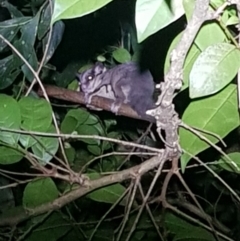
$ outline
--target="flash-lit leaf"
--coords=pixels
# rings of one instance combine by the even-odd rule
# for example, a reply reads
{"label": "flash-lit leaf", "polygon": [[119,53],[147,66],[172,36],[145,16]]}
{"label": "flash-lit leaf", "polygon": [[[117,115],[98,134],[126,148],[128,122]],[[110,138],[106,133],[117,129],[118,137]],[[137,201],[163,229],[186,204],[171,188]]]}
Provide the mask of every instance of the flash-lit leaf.
{"label": "flash-lit leaf", "polygon": [[[2,128],[15,129],[20,129],[21,121],[21,115],[20,108],[16,100],[11,97],[4,94],[0,94],[0,127]],[[0,131],[0,139],[1,141],[12,145],[16,145],[16,142],[17,144],[19,138],[19,134],[5,131]]]}
{"label": "flash-lit leaf", "polygon": [[190,73],[190,79],[189,86],[190,98],[196,98],[201,97],[216,93],[222,89],[231,82],[240,67],[240,51],[234,46],[230,44],[224,43],[216,44],[209,47],[203,52],[199,56],[193,65],[192,71]]}
{"label": "flash-lit leaf", "polygon": [[[183,114],[182,121],[189,126],[197,128],[201,130],[209,132],[219,136],[221,138],[225,137],[226,135],[234,129],[240,124],[239,119],[239,115],[237,105],[237,93],[236,86],[233,84],[227,87],[216,95],[206,98],[198,100],[191,102]],[[181,127],[179,132],[180,138],[180,144],[183,149],[184,150],[194,156],[196,155],[210,146],[206,142],[191,132],[182,128]],[[188,162],[192,157],[186,153],[184,153],[181,158],[181,162],[182,170],[184,170]],[[216,137],[205,133],[199,132],[213,143],[220,141]]]}
{"label": "flash-lit leaf", "polygon": [[233,16],[229,18],[226,23],[226,26],[235,25],[239,23],[239,18],[237,16]]}
{"label": "flash-lit leaf", "polygon": [[[226,36],[224,32],[218,23],[214,22],[208,22],[208,24],[203,25],[199,31],[194,41],[194,42],[198,49],[202,51],[204,50],[211,45],[218,43],[222,43],[226,38]],[[193,13],[194,8],[196,3],[195,0],[183,0],[183,5],[188,22],[189,21]],[[209,11],[216,11],[211,7],[209,7]]]}
{"label": "flash-lit leaf", "polygon": [[166,0],[137,0],[136,4],[135,17],[135,21],[137,30],[138,42],[141,42],[149,36],[155,33],[166,26],[175,21],[183,15],[184,11],[182,5],[182,1],[176,0],[164,1]]}
{"label": "flash-lit leaf", "polygon": [[95,11],[104,6],[112,1],[113,0],[74,0],[70,1],[62,0],[55,0],[54,9],[52,19],[52,23],[56,22],[57,20],[64,19],[70,19],[84,16]]}
{"label": "flash-lit leaf", "polygon": [[[44,132],[48,130],[52,121],[52,111],[51,106],[46,100],[42,99],[38,99],[30,97],[24,97],[19,101],[20,109],[21,109],[22,125],[21,124],[22,129],[30,131],[40,131]],[[36,143],[36,140],[31,137],[30,135],[23,135],[23,133],[20,137],[20,141],[23,146],[26,147],[30,147]]]}

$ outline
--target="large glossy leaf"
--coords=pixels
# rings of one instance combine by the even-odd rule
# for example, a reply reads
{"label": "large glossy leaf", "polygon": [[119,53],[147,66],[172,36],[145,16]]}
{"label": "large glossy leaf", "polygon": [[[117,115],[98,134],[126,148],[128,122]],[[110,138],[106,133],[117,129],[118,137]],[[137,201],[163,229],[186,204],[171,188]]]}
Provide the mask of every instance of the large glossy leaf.
{"label": "large glossy leaf", "polygon": [[236,74],[240,67],[240,51],[233,45],[225,43],[219,43],[221,44],[216,44],[209,47],[203,52],[199,56],[193,65],[193,67],[190,73],[190,77],[189,90],[191,98],[196,98],[205,96],[216,93],[230,83]]}
{"label": "large glossy leaf", "polygon": [[[43,132],[48,130],[52,121],[52,111],[51,106],[46,100],[42,99],[37,99],[30,97],[23,97],[19,102],[19,103],[21,110],[22,122],[22,126],[21,124],[22,129],[30,131],[41,131]],[[31,137],[32,136],[26,135],[21,135],[20,137],[20,141],[23,146],[27,148],[35,144],[36,140]]]}
{"label": "large glossy leaf", "polygon": [[209,23],[209,24],[202,26],[199,32],[196,37],[194,42],[199,49],[203,51],[204,50],[208,47],[214,44],[221,43],[222,43],[226,40],[226,36],[224,32],[221,28],[217,23]]}
{"label": "large glossy leaf", "polygon": [[55,184],[51,178],[44,178],[28,183],[25,188],[23,196],[23,205],[28,208],[32,208],[42,204],[48,202],[55,200],[58,196],[58,192],[57,188]]}
{"label": "large glossy leaf", "polygon": [[[20,108],[16,100],[11,97],[1,93],[0,98],[0,127],[4,128],[15,129],[20,129],[21,121],[21,115]],[[11,145],[16,145],[18,141],[20,135],[16,133],[12,133],[4,131],[0,131],[0,140]]]}
{"label": "large glossy leaf", "polygon": [[[53,157],[56,153],[58,149],[59,145],[58,138],[48,137],[37,137],[37,141],[38,140],[32,147],[32,150],[36,157],[37,156],[39,160],[39,161],[45,164],[47,164]],[[55,129],[54,126],[51,125],[47,131],[47,132],[51,133],[55,133]]]}
{"label": "large glossy leaf", "polygon": [[[208,23],[202,26],[197,35],[194,41],[194,42],[198,48],[202,51],[204,50],[212,44],[221,43],[226,39],[226,36],[223,30],[219,25],[218,23],[212,22],[208,22]],[[196,1],[194,0],[183,0],[183,5],[188,22],[190,18],[192,16]],[[210,8],[213,12],[213,10],[210,6]]]}
{"label": "large glossy leaf", "polygon": [[[238,107],[237,100],[237,92],[236,85],[232,84],[217,94],[213,96],[191,102],[185,111],[182,118],[183,122],[191,126],[199,129],[205,131],[216,134],[221,138],[225,137],[226,135],[234,129],[240,124],[239,119]],[[194,134],[182,128],[181,127],[179,132],[180,138],[180,144],[183,149],[187,152],[193,155],[196,155],[210,146]],[[184,153],[181,158],[181,163],[183,171],[191,157],[186,153]],[[209,134],[200,133],[203,135],[213,143],[220,141],[217,138]]]}
{"label": "large glossy leaf", "polygon": [[137,31],[138,42],[141,42],[149,36],[155,33],[161,29],[167,26],[182,16],[184,12],[182,5],[182,1],[176,0],[164,1],[166,0],[137,0],[136,5],[135,21],[136,25]]}
{"label": "large glossy leaf", "polygon": [[53,23],[61,19],[69,19],[74,18],[81,17],[88,14],[93,12],[101,8],[113,0],[71,0],[73,1],[65,0],[55,0],[52,22]]}

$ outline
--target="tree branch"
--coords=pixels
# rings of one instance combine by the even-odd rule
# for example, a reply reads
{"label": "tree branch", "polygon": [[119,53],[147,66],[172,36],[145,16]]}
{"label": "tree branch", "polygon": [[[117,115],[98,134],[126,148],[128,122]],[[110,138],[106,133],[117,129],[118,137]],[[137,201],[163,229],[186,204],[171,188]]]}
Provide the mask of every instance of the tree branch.
{"label": "tree branch", "polygon": [[[86,105],[86,103],[84,99],[84,95],[83,93],[58,87],[49,85],[44,85],[47,95],[51,98],[53,98],[68,101],[75,103]],[[141,118],[129,105],[123,104],[122,104],[119,110],[118,115],[124,116],[136,119],[144,120],[146,121],[153,122],[151,117],[149,115],[149,119],[147,118]],[[92,105],[98,108],[100,108],[107,111],[111,111],[111,105],[113,102],[112,100],[102,97],[95,96],[92,98],[91,105]],[[41,89],[40,90],[39,88],[38,93],[39,96],[43,96],[43,93]]]}

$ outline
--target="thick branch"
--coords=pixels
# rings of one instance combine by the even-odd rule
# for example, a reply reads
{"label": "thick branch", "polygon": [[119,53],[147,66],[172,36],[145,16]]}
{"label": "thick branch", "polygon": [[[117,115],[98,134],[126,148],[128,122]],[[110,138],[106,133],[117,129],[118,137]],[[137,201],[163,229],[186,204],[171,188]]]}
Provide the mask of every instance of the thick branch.
{"label": "thick branch", "polygon": [[86,186],[81,186],[78,188],[57,199],[52,202],[44,204],[32,209],[22,209],[18,214],[14,213],[8,213],[0,215],[0,226],[5,226],[9,225],[12,226],[17,224],[32,217],[51,211],[59,209],[65,205],[93,191],[99,188],[116,183],[118,183],[128,179],[130,179],[134,176],[141,175],[153,169],[158,166],[160,162],[164,161],[161,156],[157,156],[152,158],[137,166],[135,166],[126,170],[121,171],[108,176],[105,176],[95,180],[91,180],[86,182]]}
{"label": "thick branch", "polygon": [[[46,85],[44,85],[47,94],[50,98],[54,98],[69,101],[75,103],[86,105],[84,98],[84,94],[83,93],[54,86]],[[128,105],[124,104],[123,103],[119,110],[118,115],[124,116],[137,119],[144,120],[151,122],[152,122],[151,117],[148,118],[150,119],[142,118]],[[91,104],[96,107],[107,111],[111,111],[111,104],[114,102],[111,100],[103,97],[99,97],[95,96],[92,99]],[[39,96],[43,96],[43,92],[40,88],[38,91]]]}

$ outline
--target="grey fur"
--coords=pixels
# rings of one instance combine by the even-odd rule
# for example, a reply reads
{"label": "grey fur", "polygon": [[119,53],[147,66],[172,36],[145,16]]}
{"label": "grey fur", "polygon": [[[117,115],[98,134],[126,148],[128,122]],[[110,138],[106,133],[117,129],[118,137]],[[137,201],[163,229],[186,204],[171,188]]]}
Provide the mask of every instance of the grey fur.
{"label": "grey fur", "polygon": [[[114,102],[110,109],[115,113],[117,113],[120,106],[123,103],[129,104],[141,117],[147,116],[146,111],[155,107],[155,104],[153,98],[154,86],[154,82],[151,74],[148,70],[141,72],[137,64],[133,62],[126,63],[118,65],[108,70],[104,67],[102,63],[97,62],[92,68],[84,72],[77,77],[80,79],[81,85],[81,89],[85,94],[86,101],[89,101],[93,95],[97,95],[97,92],[104,86],[110,86],[114,94]],[[109,98],[108,94],[103,97]]]}

